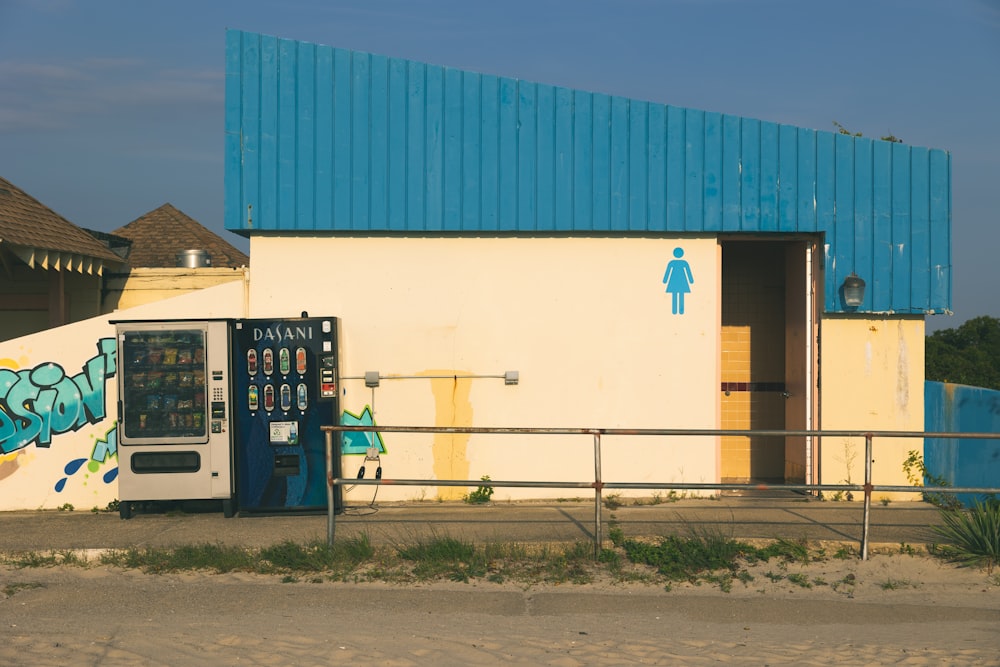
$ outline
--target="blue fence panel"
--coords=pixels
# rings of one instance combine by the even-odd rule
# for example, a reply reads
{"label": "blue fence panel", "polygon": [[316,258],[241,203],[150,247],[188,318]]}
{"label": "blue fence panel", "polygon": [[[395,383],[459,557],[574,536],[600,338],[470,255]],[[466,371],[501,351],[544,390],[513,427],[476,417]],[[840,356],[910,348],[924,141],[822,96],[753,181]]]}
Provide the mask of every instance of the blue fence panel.
{"label": "blue fence panel", "polygon": [[[962,385],[929,381],[925,383],[925,431],[930,432],[955,433],[1000,433],[1000,391]],[[945,480],[953,487],[997,487],[1000,482],[1000,441],[979,439],[943,439],[927,438],[924,444],[924,463],[929,473]],[[975,498],[974,494],[957,494],[958,499],[968,506]]]}

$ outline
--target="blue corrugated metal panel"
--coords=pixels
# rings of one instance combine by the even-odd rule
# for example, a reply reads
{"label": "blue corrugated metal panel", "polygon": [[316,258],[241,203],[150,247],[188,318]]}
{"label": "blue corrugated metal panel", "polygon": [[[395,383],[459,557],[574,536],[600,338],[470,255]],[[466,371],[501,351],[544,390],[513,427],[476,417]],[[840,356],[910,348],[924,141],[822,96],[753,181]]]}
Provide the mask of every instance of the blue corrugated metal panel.
{"label": "blue corrugated metal panel", "polygon": [[[723,132],[722,115],[718,113],[706,113],[704,129],[704,150],[703,185],[704,207],[702,229],[707,232],[721,231],[723,227],[723,199],[722,194]],[[659,219],[658,215],[651,211],[651,219]],[[660,108],[659,104],[654,108]]]}
{"label": "blue corrugated metal panel", "polygon": [[797,129],[789,126],[780,126],[778,141],[778,210],[777,215],[780,232],[793,232],[798,230],[798,172],[799,158]]}
{"label": "blue corrugated metal panel", "polygon": [[854,271],[870,277],[873,287],[865,293],[870,305],[876,293],[874,286],[879,271],[884,270],[875,264],[873,252],[874,229],[873,224],[873,142],[853,142],[853,182],[852,186],[854,197],[853,206],[854,230],[853,257]]}
{"label": "blue corrugated metal panel", "polygon": [[872,309],[878,312],[891,310],[892,280],[895,253],[893,245],[891,205],[892,201],[892,184],[891,151],[893,144],[880,141],[872,144],[872,265],[880,270],[872,275],[870,294]]}
{"label": "blue corrugated metal panel", "polygon": [[725,114],[722,119],[722,163],[721,167],[722,179],[723,221],[722,232],[738,232],[742,228],[741,167],[742,135],[741,118]]}
{"label": "blue corrugated metal panel", "polygon": [[943,152],[516,80],[230,30],[227,36],[226,123],[226,227],[245,234],[263,231],[510,233],[822,233],[826,252],[826,310],[843,311],[838,286],[853,271],[870,285],[861,312],[939,313],[949,308],[951,293],[950,238],[950,156]]}
{"label": "blue corrugated metal panel", "polygon": [[951,290],[951,247],[950,224],[943,224],[951,219],[951,168],[949,155],[941,151],[930,151],[930,160],[929,208],[931,237],[930,246],[930,291],[929,308],[937,309],[938,304],[950,304],[952,295]]}
{"label": "blue corrugated metal panel", "polygon": [[763,121],[760,125],[760,222],[759,227],[760,231],[771,232],[779,231],[778,211],[779,189],[779,167],[778,124]]}

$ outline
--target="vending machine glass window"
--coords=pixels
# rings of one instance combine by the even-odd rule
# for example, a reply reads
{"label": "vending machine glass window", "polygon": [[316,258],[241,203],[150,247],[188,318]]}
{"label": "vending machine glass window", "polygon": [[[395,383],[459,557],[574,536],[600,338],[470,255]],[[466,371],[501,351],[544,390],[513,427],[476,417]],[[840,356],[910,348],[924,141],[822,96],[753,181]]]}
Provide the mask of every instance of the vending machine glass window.
{"label": "vending machine glass window", "polygon": [[201,329],[162,329],[158,330],[130,330],[123,333],[120,364],[122,371],[122,418],[123,440],[139,443],[165,443],[188,444],[207,441],[205,332]]}

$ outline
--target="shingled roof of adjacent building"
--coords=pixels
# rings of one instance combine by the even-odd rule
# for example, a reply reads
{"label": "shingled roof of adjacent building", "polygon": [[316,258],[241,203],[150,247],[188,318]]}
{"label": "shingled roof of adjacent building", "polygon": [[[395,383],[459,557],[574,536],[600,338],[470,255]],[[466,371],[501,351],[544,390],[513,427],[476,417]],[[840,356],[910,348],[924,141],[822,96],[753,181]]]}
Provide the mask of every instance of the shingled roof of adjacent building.
{"label": "shingled roof of adjacent building", "polygon": [[147,267],[174,267],[178,265],[177,254],[187,250],[205,250],[210,256],[212,266],[218,268],[233,268],[249,265],[249,257],[195,220],[170,204],[167,203],[118,229],[112,233],[129,239],[133,242],[128,264],[134,268]]}
{"label": "shingled roof of adjacent building", "polygon": [[0,245],[30,267],[101,274],[106,266],[118,267],[124,260],[92,235],[67,220],[5,179],[0,178]]}

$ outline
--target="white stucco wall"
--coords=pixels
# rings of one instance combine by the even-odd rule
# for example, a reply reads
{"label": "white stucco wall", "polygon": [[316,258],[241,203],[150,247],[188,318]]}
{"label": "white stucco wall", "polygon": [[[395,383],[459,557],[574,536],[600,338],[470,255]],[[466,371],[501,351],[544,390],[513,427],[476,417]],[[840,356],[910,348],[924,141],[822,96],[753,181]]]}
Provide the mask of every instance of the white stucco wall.
{"label": "white stucco wall", "polygon": [[[922,317],[886,316],[861,318],[824,318],[822,322],[821,414],[823,428],[827,430],[924,431],[924,355],[925,325]],[[849,480],[857,485],[864,482],[864,438],[824,438],[820,451],[820,476],[823,483],[836,484]],[[923,440],[919,438],[875,438],[873,442],[873,484],[909,485],[902,467],[909,450],[923,451]],[[917,494],[876,492],[873,497],[910,500],[920,498]],[[860,494],[855,494],[855,500],[861,500]]]}
{"label": "white stucco wall", "polygon": [[242,280],[170,299],[98,317],[0,343],[0,459],[0,510],[49,509],[71,506],[78,511],[103,508],[118,497],[116,413],[117,391],[115,382],[116,356],[114,349],[115,328],[108,321],[125,319],[217,318],[240,317],[246,312]]}
{"label": "white stucco wall", "polygon": [[[376,424],[399,426],[438,426],[716,428],[718,407],[719,251],[715,238],[648,239],[576,238],[348,238],[256,237],[252,239],[251,317],[331,315],[341,318],[342,409],[358,414],[372,407]],[[382,467],[386,478],[426,478],[587,481],[593,480],[593,439],[589,436],[505,436],[441,437],[386,434]],[[704,436],[687,438],[603,438],[604,481],[669,481],[712,482],[717,480],[717,442]],[[672,315],[671,295],[664,292],[663,276],[676,248],[681,248],[694,276],[683,314]],[[421,491],[412,487],[382,487],[378,498],[459,497],[467,490],[444,487]],[[582,491],[497,488],[494,499],[585,496]],[[520,384],[506,387],[500,378],[453,379],[465,375],[501,375],[510,369],[520,373]],[[372,391],[360,379],[367,370],[390,376]],[[348,456],[344,473],[351,475],[362,462]],[[360,487],[347,497],[360,499],[371,493],[371,487]]]}

